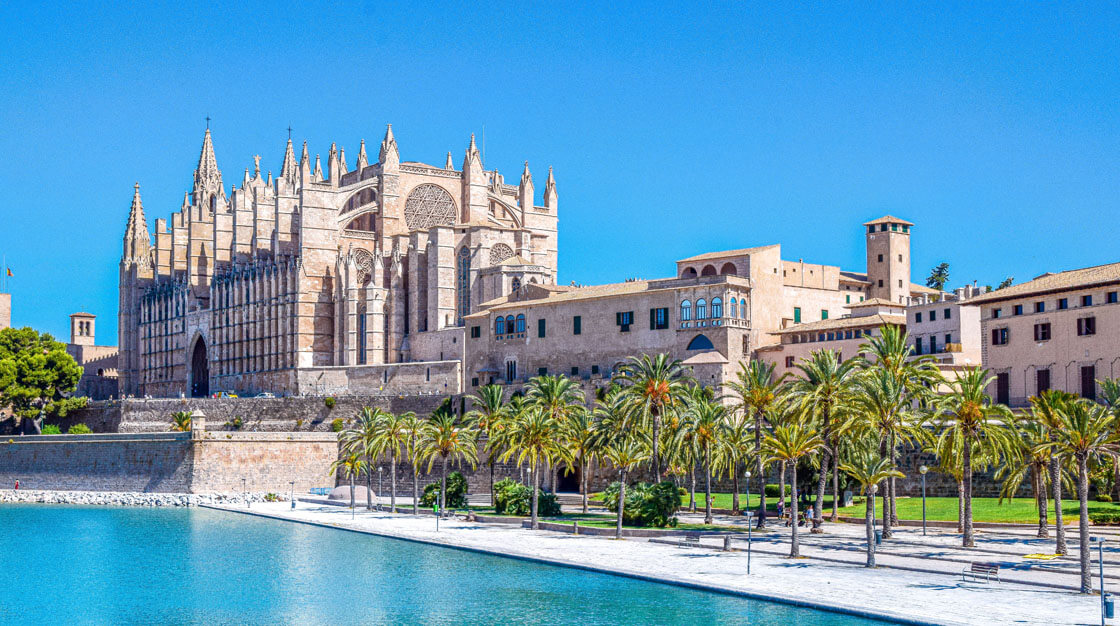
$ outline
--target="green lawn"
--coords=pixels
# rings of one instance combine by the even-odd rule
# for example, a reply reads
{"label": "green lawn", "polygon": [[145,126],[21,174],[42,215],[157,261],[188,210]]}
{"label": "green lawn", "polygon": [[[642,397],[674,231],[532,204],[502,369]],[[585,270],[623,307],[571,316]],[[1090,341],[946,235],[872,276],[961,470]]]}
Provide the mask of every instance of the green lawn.
{"label": "green lawn", "polygon": [[[1033,498],[1016,498],[999,505],[997,498],[973,498],[973,521],[980,522],[1024,523],[1029,524],[1038,522],[1037,507]],[[958,516],[958,503],[956,498],[940,497],[927,498],[927,520],[956,521]],[[918,520],[922,519],[922,498],[899,498],[898,503],[898,515],[900,519]],[[1078,519],[1079,505],[1077,499],[1063,499],[1063,521],[1072,521]],[[1089,512],[1120,512],[1120,506],[1113,503],[1105,503],[1090,501],[1088,504]],[[862,517],[866,514],[863,502],[840,510],[840,514],[853,517]],[[1053,502],[1049,502],[1048,522],[1053,523],[1054,519]],[[876,517],[881,517],[882,498],[878,498],[876,505]]]}

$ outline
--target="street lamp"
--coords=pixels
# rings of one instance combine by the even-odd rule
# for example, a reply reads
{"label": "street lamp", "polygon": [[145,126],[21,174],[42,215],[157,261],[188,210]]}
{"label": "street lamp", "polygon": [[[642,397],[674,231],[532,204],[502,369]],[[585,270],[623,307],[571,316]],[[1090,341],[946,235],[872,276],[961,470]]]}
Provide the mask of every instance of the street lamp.
{"label": "street lamp", "polygon": [[296,501],[294,497],[294,481],[290,481],[290,493],[291,509],[295,510],[296,506]]}
{"label": "street lamp", "polygon": [[1098,549],[1099,575],[1100,583],[1101,611],[1101,625],[1105,626],[1106,617],[1112,617],[1108,614],[1111,601],[1106,595],[1104,587],[1103,566],[1103,549],[1104,537],[1094,536],[1090,538],[1090,542],[1096,542]]}
{"label": "street lamp", "polygon": [[922,483],[922,510],[923,522],[922,526],[923,530],[923,536],[926,536],[926,475],[929,469],[926,465],[922,465],[918,468],[921,475]]}
{"label": "street lamp", "polygon": [[746,506],[748,537],[747,574],[750,575],[751,557],[752,532],[751,525],[751,511],[749,485],[750,485],[751,472],[749,470],[745,472],[745,482],[747,506]]}

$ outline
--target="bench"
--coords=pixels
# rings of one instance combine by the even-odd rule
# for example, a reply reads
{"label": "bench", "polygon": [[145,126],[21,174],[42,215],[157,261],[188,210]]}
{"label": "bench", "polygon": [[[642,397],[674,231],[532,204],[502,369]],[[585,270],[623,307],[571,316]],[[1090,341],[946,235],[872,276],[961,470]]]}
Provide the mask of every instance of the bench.
{"label": "bench", "polygon": [[972,563],[962,571],[962,579],[972,578],[979,579],[983,578],[987,584],[993,577],[997,582],[1001,582],[999,576],[999,565],[992,563],[977,563]]}
{"label": "bench", "polygon": [[697,532],[687,532],[682,536],[681,536],[678,542],[678,547],[699,547],[700,545],[701,533]]}

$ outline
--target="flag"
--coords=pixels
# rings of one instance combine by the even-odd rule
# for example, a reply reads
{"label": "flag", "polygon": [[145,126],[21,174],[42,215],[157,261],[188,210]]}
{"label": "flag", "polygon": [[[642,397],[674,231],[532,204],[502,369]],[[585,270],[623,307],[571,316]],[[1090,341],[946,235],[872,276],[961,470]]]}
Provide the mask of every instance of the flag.
{"label": "flag", "polygon": [[13,275],[12,271],[9,266],[9,268],[7,268],[6,273],[7,277],[13,277]]}

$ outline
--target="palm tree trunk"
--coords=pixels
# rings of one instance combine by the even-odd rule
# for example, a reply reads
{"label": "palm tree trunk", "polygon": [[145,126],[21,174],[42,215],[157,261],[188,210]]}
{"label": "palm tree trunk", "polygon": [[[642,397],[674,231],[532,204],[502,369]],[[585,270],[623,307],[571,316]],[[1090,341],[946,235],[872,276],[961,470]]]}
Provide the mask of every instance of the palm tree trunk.
{"label": "palm tree trunk", "polygon": [[1113,498],[1113,502],[1120,502],[1120,458],[1114,458],[1112,459],[1113,463],[1113,490],[1116,494]]}
{"label": "palm tree trunk", "polygon": [[824,494],[828,480],[828,471],[831,454],[827,447],[824,447],[820,461],[820,468],[813,512],[813,530],[817,530],[823,521],[823,500]]}
{"label": "palm tree trunk", "polygon": [[832,466],[832,488],[833,493],[832,510],[830,520],[832,522],[838,521],[839,494],[839,461],[838,446],[833,443],[831,452]]}
{"label": "palm tree trunk", "polygon": [[587,475],[590,465],[588,462],[581,460],[580,467],[580,483],[582,506],[582,513],[587,515],[588,511]]}
{"label": "palm tree trunk", "polygon": [[1031,468],[1031,472],[1034,479],[1034,491],[1036,502],[1038,509],[1038,530],[1037,537],[1042,538],[1048,538],[1049,534],[1048,530],[1047,495],[1045,488],[1045,478],[1042,472],[1042,464],[1032,464]]}
{"label": "palm tree trunk", "polygon": [[[885,485],[882,492],[882,538],[887,539],[892,538],[891,523],[889,489],[889,478]],[[887,438],[883,437],[880,442],[880,452],[883,457],[888,455]]]}
{"label": "palm tree trunk", "polygon": [[447,478],[448,456],[444,456],[442,461],[442,471],[440,495],[440,509],[439,516],[446,516],[446,496]]}
{"label": "palm tree trunk", "polygon": [[962,457],[963,471],[962,486],[964,498],[963,525],[964,523],[962,547],[975,547],[973,528],[972,511],[972,478],[971,455],[971,442],[966,440],[964,445]]}
{"label": "palm tree trunk", "polygon": [[696,513],[696,488],[695,463],[690,464],[690,491],[689,512]]}
{"label": "palm tree trunk", "polygon": [[397,474],[396,451],[395,449],[391,451],[390,461],[391,459],[391,495],[390,493],[391,504],[390,511],[395,514],[397,512],[395,496],[396,492],[396,480]]}
{"label": "palm tree trunk", "polygon": [[353,509],[355,508],[355,485],[354,476],[352,472],[349,479],[350,495],[350,508]]}
{"label": "palm tree trunk", "polygon": [[761,414],[756,414],[755,423],[755,444],[756,466],[757,479],[759,483],[758,490],[760,501],[758,513],[758,521],[755,527],[760,529],[765,527],[766,507],[766,497],[765,490],[766,478],[764,474],[764,468],[761,450]]}
{"label": "palm tree trunk", "polygon": [[372,511],[373,506],[372,495],[372,475],[371,470],[373,465],[371,456],[367,455],[366,473],[367,479],[367,510]]}
{"label": "palm tree trunk", "polygon": [[531,497],[531,529],[535,530],[539,529],[538,514],[538,501],[539,493],[540,473],[539,468],[531,468],[533,475],[533,483]]}
{"label": "palm tree trunk", "polygon": [[1053,497],[1055,513],[1056,539],[1056,543],[1055,554],[1064,555],[1068,554],[1068,550],[1065,539],[1065,530],[1063,522],[1062,510],[1061,481],[1059,462],[1056,457],[1051,459],[1049,468],[1051,484],[1053,491]]}
{"label": "palm tree trunk", "polygon": [[738,514],[740,510],[740,506],[738,474],[738,463],[733,460],[732,465],[733,491],[732,508],[733,514]]}
{"label": "palm tree trunk", "polygon": [[779,479],[779,499],[780,507],[784,512],[789,510],[786,504],[786,492],[785,488],[786,484],[786,462],[782,460],[779,464],[779,470],[780,474]]}
{"label": "palm tree trunk", "polygon": [[791,465],[792,500],[791,505],[791,547],[790,558],[797,558],[800,556],[799,551],[799,543],[798,524],[797,520],[798,514],[797,470],[797,464],[795,460]]}
{"label": "palm tree trunk", "polygon": [[711,476],[711,463],[710,444],[705,444],[705,490],[706,501],[705,516],[705,524],[713,524],[712,507]]}
{"label": "palm tree trunk", "polygon": [[875,497],[875,486],[872,485],[865,488],[866,500],[865,526],[867,541],[867,562],[866,567],[872,568],[875,567],[875,543],[874,539]]}
{"label": "palm tree trunk", "polygon": [[496,496],[494,485],[495,469],[495,465],[492,451],[488,451],[488,458],[490,474],[490,484],[491,506],[495,506]]}
{"label": "palm tree trunk", "polygon": [[[888,477],[890,494],[890,515],[892,526],[899,526],[899,519],[897,513],[897,486],[895,476]],[[892,468],[897,468],[898,463],[897,434],[892,432],[890,443],[890,459]]]}
{"label": "palm tree trunk", "polygon": [[963,535],[964,531],[964,486],[963,479],[957,479],[958,499],[958,509],[957,532]]}
{"label": "palm tree trunk", "polygon": [[619,497],[617,505],[616,539],[622,539],[623,513],[625,499],[626,479],[626,474],[625,470],[620,470],[620,484]]}
{"label": "palm tree trunk", "polygon": [[1089,539],[1088,494],[1088,485],[1087,454],[1083,453],[1077,453],[1078,475],[1079,522],[1080,580],[1081,594],[1091,594],[1093,590],[1091,576],[1091,548]]}
{"label": "palm tree trunk", "polygon": [[660,482],[661,474],[659,452],[659,440],[661,423],[660,418],[660,414],[658,410],[651,410],[652,424],[652,467],[654,475],[654,483]]}

